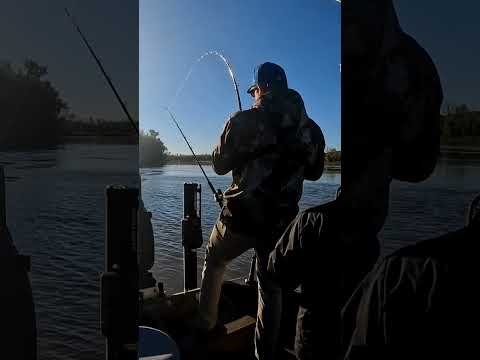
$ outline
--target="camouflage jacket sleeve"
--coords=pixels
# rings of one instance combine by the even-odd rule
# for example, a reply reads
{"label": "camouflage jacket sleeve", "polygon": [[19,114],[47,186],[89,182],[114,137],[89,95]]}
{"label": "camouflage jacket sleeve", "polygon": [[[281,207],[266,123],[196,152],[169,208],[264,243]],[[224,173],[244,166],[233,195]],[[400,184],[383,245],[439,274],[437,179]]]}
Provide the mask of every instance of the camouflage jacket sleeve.
{"label": "camouflage jacket sleeve", "polygon": [[247,138],[251,136],[249,129],[249,117],[247,113],[248,111],[233,113],[225,124],[219,142],[213,151],[212,157],[213,161],[213,168],[216,173],[223,176],[235,168],[241,166],[246,156],[252,149]]}
{"label": "camouflage jacket sleeve", "polygon": [[319,228],[321,228],[321,221],[318,223],[318,217],[322,218],[321,213],[311,214],[313,213],[303,212],[296,217],[290,224],[277,243],[274,249],[270,254],[268,265],[268,270],[275,282],[284,288],[289,289],[294,289],[299,286],[305,275],[306,258],[305,253],[310,250],[309,248],[312,242],[312,237],[317,237]]}
{"label": "camouflage jacket sleeve", "polygon": [[308,151],[307,156],[305,170],[304,175],[306,180],[314,181],[319,179],[323,173],[324,168],[325,154],[324,152],[325,148],[325,140],[322,132],[320,128],[313,120],[309,119],[307,127],[307,132],[306,136],[309,140],[307,144]]}

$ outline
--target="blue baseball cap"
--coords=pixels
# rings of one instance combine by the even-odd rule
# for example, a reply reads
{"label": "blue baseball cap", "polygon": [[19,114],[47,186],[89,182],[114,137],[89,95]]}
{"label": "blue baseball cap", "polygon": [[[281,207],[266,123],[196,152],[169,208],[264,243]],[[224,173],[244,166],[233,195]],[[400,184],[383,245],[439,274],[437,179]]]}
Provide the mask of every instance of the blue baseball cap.
{"label": "blue baseball cap", "polygon": [[248,88],[247,93],[253,96],[253,92],[255,88],[259,86],[266,89],[288,89],[288,85],[286,76],[285,71],[278,65],[270,62],[266,62],[257,66],[254,71],[254,83]]}

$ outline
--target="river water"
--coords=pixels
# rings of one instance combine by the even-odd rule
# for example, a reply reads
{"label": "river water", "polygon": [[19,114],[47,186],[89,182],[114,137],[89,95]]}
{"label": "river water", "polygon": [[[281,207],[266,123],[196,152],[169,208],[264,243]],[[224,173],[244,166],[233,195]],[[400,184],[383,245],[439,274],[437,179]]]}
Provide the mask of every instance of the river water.
{"label": "river water", "polygon": [[[202,185],[202,223],[204,243],[202,248],[198,250],[198,262],[197,277],[200,284],[201,271],[206,244],[212,228],[218,216],[219,208],[198,166],[192,165],[170,165],[159,169],[141,169],[142,187],[143,200],[147,209],[152,212],[152,222],[155,238],[155,264],[152,271],[157,280],[164,282],[165,289],[170,292],[183,290],[183,279],[182,275],[183,257],[181,242],[181,219],[183,215],[183,182],[194,182]],[[312,206],[333,199],[340,184],[340,173],[326,173],[318,182],[305,182],[301,208]],[[253,251],[249,251],[233,261],[226,274],[227,278],[236,278],[247,275]],[[217,176],[210,167],[204,167],[207,175],[216,188],[225,189],[231,183],[231,176]]]}
{"label": "river water", "polygon": [[[104,344],[99,325],[99,275],[104,265],[104,187],[110,184],[137,185],[138,155],[136,146],[102,145],[69,145],[62,149],[46,151],[0,153],[0,165],[4,165],[7,178],[7,221],[17,248],[21,252],[32,256],[31,280],[36,304],[40,359],[98,359],[104,357]],[[389,218],[380,236],[386,253],[405,245],[459,228],[464,222],[465,211],[469,202],[480,189],[480,161],[445,161],[439,163],[432,177],[420,184],[393,183]],[[180,221],[182,214],[182,191],[184,182],[196,182],[202,184],[203,195],[202,216],[203,231],[205,243],[218,213],[218,206],[214,201],[198,167],[189,165],[172,165],[157,169],[140,169],[144,205],[154,214],[152,219],[155,236],[156,258],[153,270],[154,276],[165,284],[166,291],[170,292],[182,290],[182,257]],[[318,182],[305,182],[301,204],[302,209],[333,199],[340,182],[340,174],[326,172]],[[228,279],[246,276],[252,253],[248,252],[232,263],[227,275]],[[224,189],[230,184],[230,176],[216,176],[208,166],[206,170],[215,186]],[[199,278],[204,254],[204,247],[198,251],[198,274]]]}
{"label": "river water", "polygon": [[30,152],[0,152],[0,165],[4,166],[6,178],[7,223],[16,246],[20,252],[31,256],[32,268],[30,273],[35,305],[38,333],[39,359],[104,359],[104,341],[100,331],[99,308],[99,275],[104,269],[104,188],[110,184],[138,185],[138,154],[136,146],[106,145],[68,145],[62,149]]}
{"label": "river water", "polygon": [[[457,160],[440,160],[431,177],[420,184],[411,184],[394,181],[391,187],[390,212],[385,225],[379,236],[384,254],[409,244],[455,230],[464,225],[465,213],[469,203],[480,190],[480,161],[461,161]],[[198,267],[197,276],[199,280],[207,241],[212,227],[217,218],[219,210],[198,167],[193,165],[173,165],[158,169],[141,169],[143,199],[146,206],[153,214],[152,220],[156,245],[156,260],[152,271],[157,280],[163,281],[167,291],[179,291],[183,289],[182,266],[181,227],[183,182],[196,182],[202,185],[203,195],[202,218],[204,245],[198,252]],[[300,205],[301,209],[315,206],[333,199],[340,184],[340,173],[325,172],[319,181],[313,182],[306,181]],[[252,252],[250,251],[235,260],[228,269],[227,278],[245,277],[248,273]],[[225,189],[231,181],[230,176],[218,176],[208,167],[206,171],[215,187]]]}

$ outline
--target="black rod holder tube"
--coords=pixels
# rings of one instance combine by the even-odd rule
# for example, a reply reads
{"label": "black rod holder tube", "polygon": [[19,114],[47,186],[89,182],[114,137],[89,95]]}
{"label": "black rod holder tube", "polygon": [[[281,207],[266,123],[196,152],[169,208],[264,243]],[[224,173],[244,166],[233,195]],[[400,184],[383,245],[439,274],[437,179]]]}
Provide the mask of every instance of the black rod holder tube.
{"label": "black rod holder tube", "polygon": [[182,230],[182,237],[184,268],[184,290],[186,291],[197,288],[197,254],[196,249],[200,248],[203,242],[201,224],[201,185],[194,183],[184,183],[184,188]]}

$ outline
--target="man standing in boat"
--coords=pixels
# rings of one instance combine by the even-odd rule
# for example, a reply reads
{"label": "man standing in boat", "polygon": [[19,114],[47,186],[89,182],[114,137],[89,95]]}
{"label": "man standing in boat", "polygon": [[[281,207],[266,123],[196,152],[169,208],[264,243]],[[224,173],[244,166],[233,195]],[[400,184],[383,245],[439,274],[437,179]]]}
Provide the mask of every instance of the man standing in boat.
{"label": "man standing in boat", "polygon": [[223,208],[213,229],[207,246],[202,278],[199,308],[204,327],[211,331],[217,325],[218,305],[226,266],[234,259],[249,249],[255,248],[257,256],[257,269],[259,300],[255,339],[256,355],[258,359],[274,359],[278,343],[281,312],[281,289],[271,282],[266,273],[268,255],[280,235],[298,212],[298,203],[302,194],[304,180],[318,180],[323,173],[325,141],[320,127],[308,117],[301,97],[298,92],[289,88],[284,70],[278,65],[267,62],[256,67],[254,84],[247,91],[256,101],[251,109],[234,113],[225,124],[219,143],[213,151],[213,169],[220,176],[232,172],[233,182],[223,195]]}

